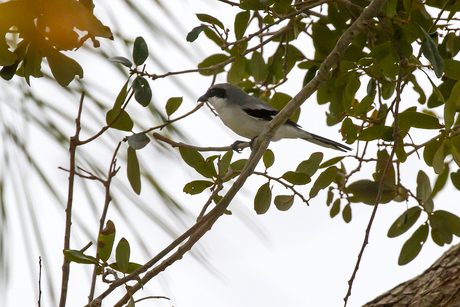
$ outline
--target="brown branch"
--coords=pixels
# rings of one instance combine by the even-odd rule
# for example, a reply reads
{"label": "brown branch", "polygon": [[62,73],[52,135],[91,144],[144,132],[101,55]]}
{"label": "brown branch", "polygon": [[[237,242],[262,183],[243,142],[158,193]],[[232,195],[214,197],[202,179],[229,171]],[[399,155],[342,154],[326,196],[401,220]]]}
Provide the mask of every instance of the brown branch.
{"label": "brown branch", "polygon": [[[104,227],[109,205],[112,199],[110,195],[110,187],[113,177],[116,175],[120,168],[116,166],[116,157],[122,142],[120,141],[117,146],[115,150],[111,160],[107,177],[107,180],[103,181],[105,189],[105,198],[103,210],[101,215],[99,229],[97,239],[98,241]],[[89,303],[93,300],[94,296],[96,281],[97,274],[96,273],[98,265],[94,265],[90,293],[88,297],[88,301]],[[97,251],[96,258],[99,261],[99,255]],[[99,246],[99,244],[96,245]]]}
{"label": "brown branch", "polygon": [[121,115],[123,110],[125,109],[129,101],[130,101],[134,94],[134,89],[130,94],[126,101],[115,118],[108,124],[106,126],[102,127],[100,131],[93,136],[87,139],[82,141],[78,141],[78,145],[83,145],[88,143],[92,141],[100,136],[108,130],[115,122]]}
{"label": "brown branch", "polygon": [[138,133],[148,133],[154,130],[160,129],[161,130],[165,127],[171,124],[188,116],[194,113],[200,109],[206,103],[204,102],[200,102],[194,109],[187,113],[175,119],[166,121],[166,123],[148,129]]}
{"label": "brown branch", "polygon": [[42,292],[41,287],[42,267],[42,259],[40,255],[39,258],[39,267],[38,290],[38,307],[41,307],[41,296]]}
{"label": "brown branch", "polygon": [[[385,179],[392,164],[399,142],[400,138],[398,117],[399,113],[399,105],[401,100],[402,82],[402,67],[403,66],[399,65],[398,74],[398,79],[396,88],[397,90],[395,101],[396,101],[394,108],[394,128],[393,133],[394,145],[391,152],[386,164],[379,183],[379,188],[376,197],[373,210],[372,212],[366,229],[364,238],[361,249],[358,255],[358,258],[354,270],[348,283],[349,284],[347,293],[344,299],[344,307],[347,305],[348,299],[351,295],[352,287],[364,253],[366,247],[369,239],[370,233],[376,214],[382,195],[385,184]],[[400,63],[403,59],[400,54]]]}
{"label": "brown branch", "polygon": [[[153,137],[157,140],[164,142],[170,145],[175,148],[176,147],[184,148],[193,149],[204,152],[207,151],[226,151],[231,150],[233,149],[231,145],[230,146],[220,147],[202,147],[185,144],[181,142],[176,142],[169,139],[157,133],[153,133]],[[249,143],[241,143],[236,146],[240,149],[243,149],[249,147]]]}
{"label": "brown branch", "polygon": [[[64,250],[70,249],[70,239],[72,215],[73,195],[74,189],[75,171],[75,167],[76,149],[78,145],[79,141],[79,136],[81,129],[81,116],[85,94],[85,92],[82,92],[80,100],[79,105],[77,116],[75,120],[76,131],[74,136],[70,137],[69,146],[70,159],[69,166],[68,192],[67,203],[65,211],[66,217],[65,229],[64,244]],[[67,294],[69,277],[70,273],[70,261],[64,256],[62,268],[62,278],[60,300],[59,307],[65,307],[66,303]]]}
{"label": "brown branch", "polygon": [[288,184],[281,180],[283,178],[281,177],[274,177],[267,174],[266,173],[258,172],[257,173],[256,171],[252,173],[256,175],[262,176],[270,180],[272,180],[282,185],[287,189],[291,190],[294,194],[295,195],[299,197],[302,201],[308,205],[309,205],[309,203],[307,199],[299,192],[293,187],[296,186],[292,184]]}

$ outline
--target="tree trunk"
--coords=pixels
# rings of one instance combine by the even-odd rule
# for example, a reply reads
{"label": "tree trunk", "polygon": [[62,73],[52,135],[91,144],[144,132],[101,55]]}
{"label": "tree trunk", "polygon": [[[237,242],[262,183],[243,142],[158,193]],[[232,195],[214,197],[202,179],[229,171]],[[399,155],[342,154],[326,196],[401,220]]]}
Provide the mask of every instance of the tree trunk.
{"label": "tree trunk", "polygon": [[439,259],[433,265],[420,275],[399,285],[362,306],[365,307],[444,307],[460,307],[460,244],[452,247]]}

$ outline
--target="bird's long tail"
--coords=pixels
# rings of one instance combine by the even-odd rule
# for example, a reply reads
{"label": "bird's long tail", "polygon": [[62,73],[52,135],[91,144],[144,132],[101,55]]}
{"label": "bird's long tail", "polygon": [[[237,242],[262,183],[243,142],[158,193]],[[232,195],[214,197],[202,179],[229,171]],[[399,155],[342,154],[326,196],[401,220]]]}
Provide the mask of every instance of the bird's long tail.
{"label": "bird's long tail", "polygon": [[316,144],[325,147],[335,149],[340,151],[345,152],[352,150],[351,148],[342,144],[323,137],[310,133],[307,132],[309,136],[307,137],[303,137],[301,138],[305,140]]}

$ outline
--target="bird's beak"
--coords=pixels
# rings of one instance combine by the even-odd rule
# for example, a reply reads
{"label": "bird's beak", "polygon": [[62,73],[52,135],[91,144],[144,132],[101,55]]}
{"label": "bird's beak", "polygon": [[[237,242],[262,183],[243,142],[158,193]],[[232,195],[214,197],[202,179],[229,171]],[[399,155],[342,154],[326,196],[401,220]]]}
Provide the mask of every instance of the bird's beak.
{"label": "bird's beak", "polygon": [[207,102],[208,98],[208,97],[206,94],[198,98],[198,102]]}

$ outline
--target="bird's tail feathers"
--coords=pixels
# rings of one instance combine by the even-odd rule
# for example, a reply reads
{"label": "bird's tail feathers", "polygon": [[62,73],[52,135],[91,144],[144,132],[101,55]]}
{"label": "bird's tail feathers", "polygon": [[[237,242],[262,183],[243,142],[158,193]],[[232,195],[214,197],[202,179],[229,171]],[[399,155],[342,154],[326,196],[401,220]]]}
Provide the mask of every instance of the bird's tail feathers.
{"label": "bird's tail feathers", "polygon": [[308,133],[309,137],[303,137],[302,139],[324,147],[335,149],[340,151],[345,152],[352,150],[351,148],[342,144],[323,137],[310,133]]}

